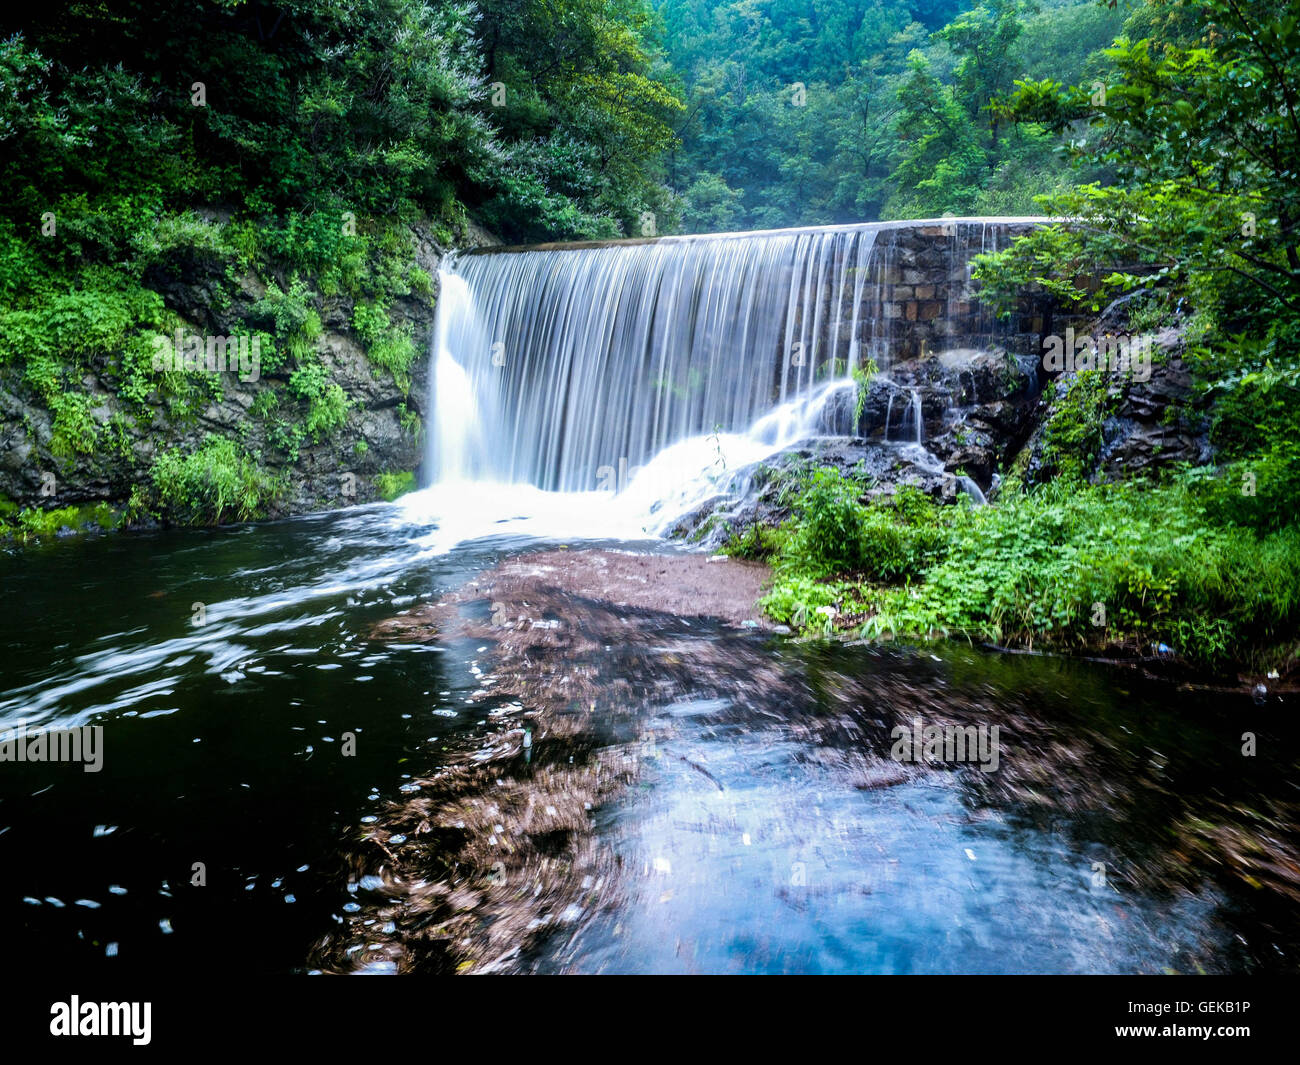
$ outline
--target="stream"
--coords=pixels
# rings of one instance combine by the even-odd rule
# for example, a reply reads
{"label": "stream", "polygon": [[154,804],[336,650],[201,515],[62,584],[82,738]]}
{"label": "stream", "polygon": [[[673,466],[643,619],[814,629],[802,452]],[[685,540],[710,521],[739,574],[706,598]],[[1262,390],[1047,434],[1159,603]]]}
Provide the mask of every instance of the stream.
{"label": "stream", "polygon": [[[23,967],[93,973],[114,967],[158,971],[177,963],[229,974],[332,971],[1104,973],[1296,972],[1298,902],[1293,872],[1273,846],[1296,832],[1295,720],[1277,701],[1260,706],[1244,695],[1177,690],[1104,665],[941,644],[879,647],[793,640],[767,630],[584,601],[530,602],[543,630],[582,634],[542,649],[494,641],[472,625],[428,639],[375,638],[376,625],[456,591],[499,563],[547,546],[675,555],[658,540],[576,541],[510,529],[448,546],[424,499],[231,528],[128,533],[0,553],[7,608],[0,616],[0,731],[102,726],[102,764],[0,764],[0,906]],[[891,758],[893,728],[916,721],[1000,726],[998,768]],[[486,840],[440,821],[417,851],[400,851],[413,825],[447,802],[485,809]],[[562,773],[598,766],[595,790]],[[1242,733],[1257,735],[1257,753],[1242,756]],[[529,747],[516,726],[533,710]]]}

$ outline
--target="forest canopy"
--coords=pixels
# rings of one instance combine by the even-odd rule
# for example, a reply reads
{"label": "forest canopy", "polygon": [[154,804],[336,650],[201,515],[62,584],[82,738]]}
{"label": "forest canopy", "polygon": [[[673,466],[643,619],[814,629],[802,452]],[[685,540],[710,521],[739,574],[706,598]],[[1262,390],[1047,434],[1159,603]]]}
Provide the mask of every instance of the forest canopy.
{"label": "forest canopy", "polygon": [[411,0],[246,2],[242,0],[87,0],[5,17],[0,44],[0,139],[7,149],[5,214],[13,220],[51,209],[48,197],[133,197],[155,210],[203,201],[255,214],[318,210],[344,202],[357,212],[398,218],[423,213],[454,227],[468,212],[509,239],[532,240],[796,225],[932,214],[1029,211],[1034,194],[1059,190],[1066,178],[1059,137],[1037,123],[1004,121],[989,104],[1023,78],[1081,82],[1099,69],[1124,13],[1084,0],[907,2],[896,0],[492,0]]}

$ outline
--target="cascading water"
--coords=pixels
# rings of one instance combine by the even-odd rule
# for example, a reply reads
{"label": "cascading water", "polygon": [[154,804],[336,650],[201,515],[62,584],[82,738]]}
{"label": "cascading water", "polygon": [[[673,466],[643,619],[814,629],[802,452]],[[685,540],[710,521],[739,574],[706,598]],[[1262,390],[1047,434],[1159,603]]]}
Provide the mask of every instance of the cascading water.
{"label": "cascading water", "polygon": [[[891,391],[887,404],[883,438],[885,442],[921,445],[923,441],[924,427],[921,396],[918,389],[910,387],[904,389],[891,382],[885,381],[890,385]],[[901,423],[896,432],[894,429],[894,410],[897,399],[901,412]]]}
{"label": "cascading water", "polygon": [[[548,531],[593,532],[589,520],[608,534],[656,530],[714,491],[729,473],[818,432],[819,418],[836,391],[855,387],[850,372],[871,357],[882,372],[891,367],[890,330],[882,295],[891,276],[894,239],[889,223],[660,239],[653,241],[524,250],[482,249],[448,258],[440,272],[429,405],[433,421],[427,463],[440,524],[454,538],[502,530],[502,515],[548,512],[555,520]],[[920,449],[923,426],[920,394],[901,387],[897,432],[884,440]]]}
{"label": "cascading water", "polygon": [[462,277],[449,273],[441,276],[441,295],[434,333],[434,372],[432,376],[432,391],[438,402],[430,443],[436,482],[473,479],[485,472],[475,464],[485,450],[485,445],[478,390],[465,369],[452,353],[454,344],[462,343],[475,327],[472,301],[467,284]]}
{"label": "cascading water", "polygon": [[439,426],[431,436],[429,459],[435,482],[486,480],[570,492],[607,487],[604,471],[639,467],[671,445],[702,434],[745,432],[774,407],[806,395],[815,383],[846,378],[865,352],[882,356],[884,339],[871,281],[877,228],[862,226],[668,239],[643,244],[463,255],[442,271],[431,406]]}

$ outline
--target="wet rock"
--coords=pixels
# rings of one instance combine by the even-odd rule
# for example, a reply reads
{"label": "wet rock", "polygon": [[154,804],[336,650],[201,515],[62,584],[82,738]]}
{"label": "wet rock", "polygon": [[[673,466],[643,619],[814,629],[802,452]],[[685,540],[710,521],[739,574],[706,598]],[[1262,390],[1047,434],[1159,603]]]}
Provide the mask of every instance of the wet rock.
{"label": "wet rock", "polygon": [[860,403],[857,388],[846,387],[830,395],[816,425],[827,437],[800,442],[775,456],[737,472],[725,490],[676,520],[666,534],[713,549],[754,524],[776,525],[790,516],[791,486],[801,475],[826,466],[867,481],[864,499],[892,495],[900,485],[911,485],[939,502],[955,502],[971,493],[965,476],[982,495],[991,491],[995,475],[1009,464],[1032,430],[1038,380],[1032,360],[998,349],[953,348],[921,358],[898,361],[873,377]]}
{"label": "wet rock", "polygon": [[775,526],[790,517],[794,490],[802,478],[813,471],[828,467],[864,480],[863,501],[892,495],[902,485],[910,485],[939,502],[953,503],[967,495],[957,475],[944,469],[925,448],[912,445],[883,444],[857,437],[811,439],[736,472],[731,482],[732,491],[710,499],[677,519],[663,532],[666,536],[713,550],[725,544],[731,537],[754,525]]}
{"label": "wet rock", "polygon": [[[1205,464],[1214,458],[1208,435],[1205,397],[1199,394],[1181,357],[1185,342],[1181,329],[1167,328],[1154,336],[1150,380],[1136,380],[1131,374],[1110,372],[1100,446],[1093,462],[1092,481],[1113,481],[1145,476],[1182,463]],[[1041,401],[1031,415],[1032,431],[1022,459],[1026,483],[1034,484],[1051,478],[1055,474],[1045,450],[1044,429],[1068,402],[1066,397],[1078,374],[1068,370],[1056,376],[1054,398]],[[1085,323],[1079,327],[1080,335],[1102,331],[1101,323]],[[1108,320],[1112,328],[1118,328],[1114,313]]]}

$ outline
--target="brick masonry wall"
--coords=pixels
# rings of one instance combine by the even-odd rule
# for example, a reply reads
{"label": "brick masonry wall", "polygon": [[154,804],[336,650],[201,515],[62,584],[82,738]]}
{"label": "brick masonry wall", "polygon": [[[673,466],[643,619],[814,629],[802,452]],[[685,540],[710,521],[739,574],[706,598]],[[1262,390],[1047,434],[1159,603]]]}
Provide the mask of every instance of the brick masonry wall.
{"label": "brick masonry wall", "polygon": [[978,297],[978,285],[971,280],[971,260],[977,254],[1006,248],[1016,237],[1041,224],[1041,220],[955,219],[890,225],[877,238],[877,251],[873,268],[873,306],[863,309],[875,314],[884,328],[878,331],[876,346],[892,360],[915,358],[958,348],[1004,347],[1022,354],[1036,354],[1042,351],[1042,337],[1052,329],[1051,305],[1043,293],[1025,293],[1010,319],[999,319]]}

